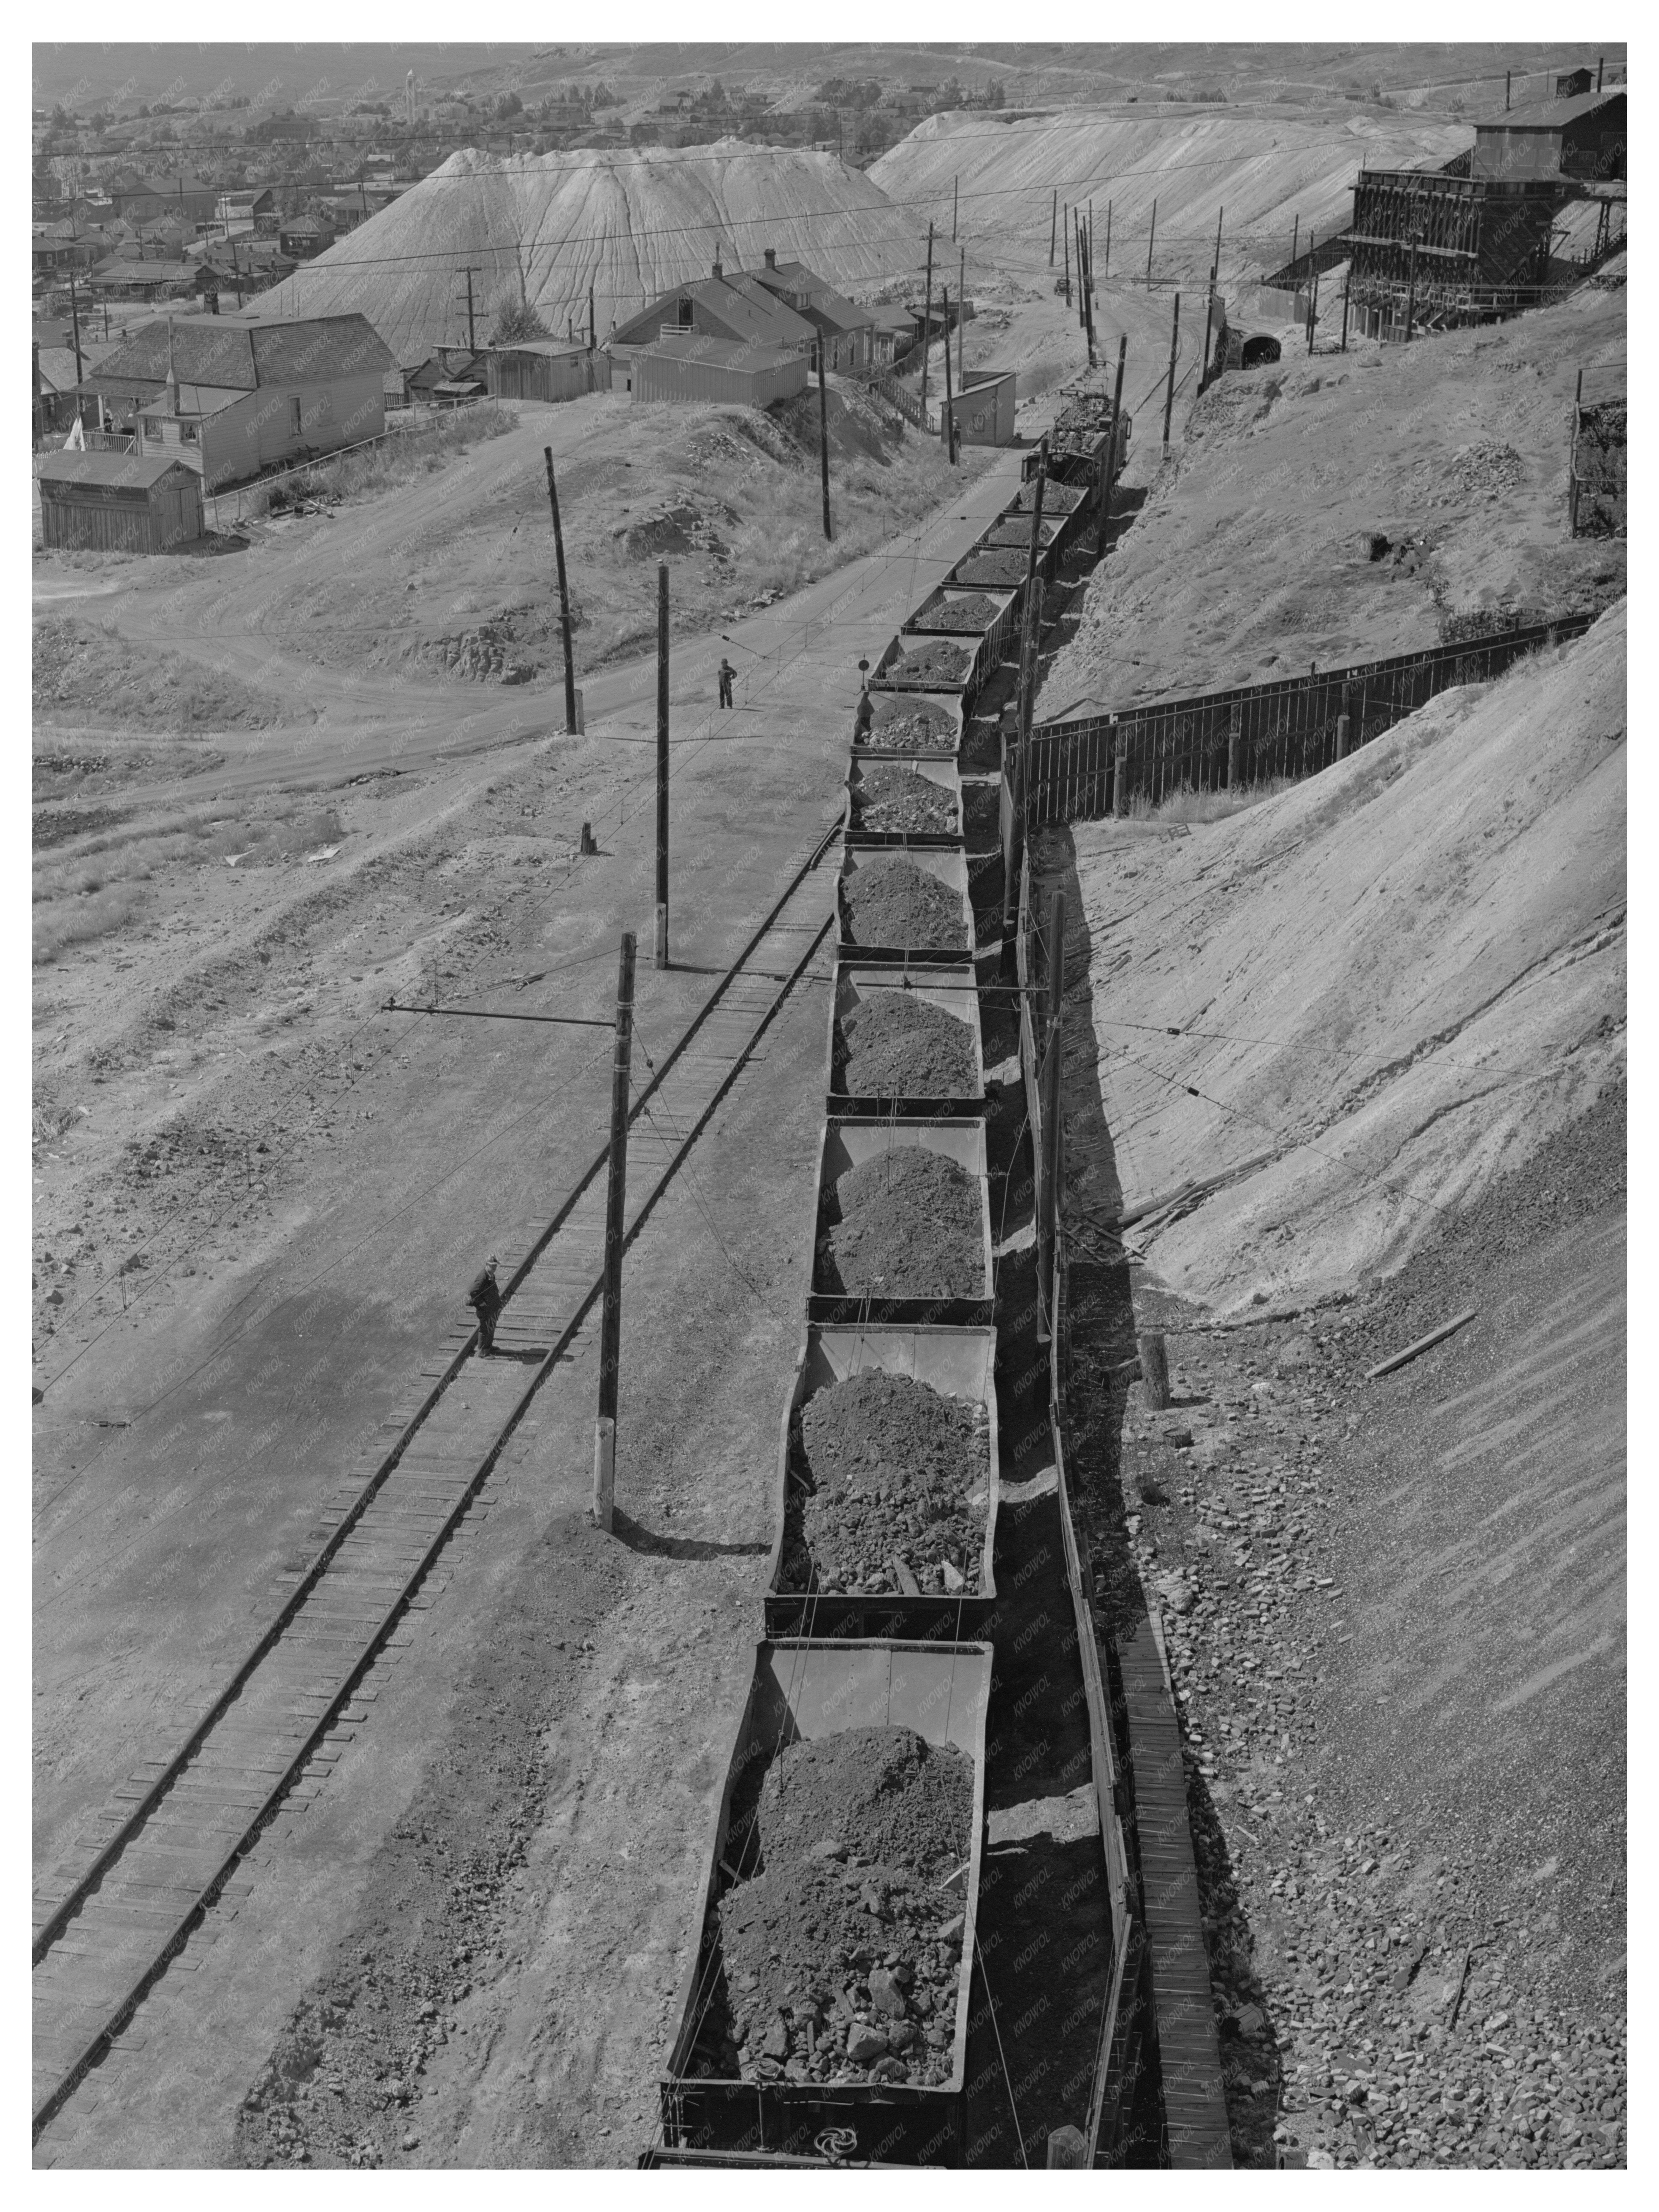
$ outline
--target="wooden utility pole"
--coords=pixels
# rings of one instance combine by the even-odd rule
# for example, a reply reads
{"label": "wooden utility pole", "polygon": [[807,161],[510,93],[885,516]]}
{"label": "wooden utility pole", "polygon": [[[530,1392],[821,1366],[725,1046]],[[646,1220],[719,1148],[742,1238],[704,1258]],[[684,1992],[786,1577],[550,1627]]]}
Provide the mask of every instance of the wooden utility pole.
{"label": "wooden utility pole", "polygon": [[620,1309],[626,1189],[626,1152],[629,1120],[635,951],[635,933],[624,931],[621,939],[615,1031],[604,1256],[599,1401],[596,1431],[592,1499],[593,1519],[608,1534],[613,1520],[615,1444],[620,1347]]}
{"label": "wooden utility pole", "polygon": [[942,309],[945,329],[944,363],[945,379],[945,402],[942,417],[941,435],[947,447],[947,457],[951,465],[955,466],[957,457],[951,374],[951,356],[948,286],[942,293]]}
{"label": "wooden utility pole", "polygon": [[1349,300],[1352,274],[1351,258],[1345,276],[1340,345],[1340,350],[1346,354],[1349,315]]}
{"label": "wooden utility pole", "polygon": [[1053,268],[1054,258],[1059,213],[1058,191],[1056,187],[1054,191],[1051,215],[1051,236],[1048,259],[1048,267]]}
{"label": "wooden utility pole", "polygon": [[1036,573],[1048,460],[1048,434],[1039,442],[1021,635],[1018,689],[1012,758],[1004,763],[1010,790],[1009,834],[1005,842],[1005,875],[1000,971],[1005,982],[1017,973],[1016,928],[1018,921],[1019,879],[1024,830],[1025,770],[1036,658],[1041,630],[1041,585]]}
{"label": "wooden utility pole", "polygon": [[1293,234],[1292,251],[1291,258],[1291,270],[1292,287],[1294,284],[1294,266],[1297,258],[1299,240],[1299,212],[1293,218]]}
{"label": "wooden utility pole", "polygon": [[1157,208],[1157,201],[1155,197],[1152,205],[1150,228],[1146,273],[1146,282],[1149,289],[1152,283]]}
{"label": "wooden utility pole", "polygon": [[963,390],[963,350],[965,337],[965,243],[959,251],[959,277],[957,373],[957,389],[959,395]]}
{"label": "wooden utility pole", "polygon": [[1217,275],[1216,266],[1212,264],[1210,272],[1206,294],[1206,314],[1202,342],[1199,395],[1202,396],[1211,379],[1211,348],[1213,336]]}
{"label": "wooden utility pole", "polygon": [[669,881],[669,580],[666,562],[658,564],[658,630],[655,966],[660,969],[669,967],[668,932]]}
{"label": "wooden utility pole", "polygon": [[595,351],[597,340],[596,331],[595,296],[594,286],[590,285],[588,295],[588,349],[590,352]]}
{"label": "wooden utility pole", "polygon": [[1042,1083],[1042,1177],[1038,1195],[1040,1335],[1048,1338],[1053,1333],[1055,1251],[1061,1169],[1061,1063],[1065,902],[1063,892],[1056,888],[1051,898],[1047,1005],[1047,1034]]}
{"label": "wooden utility pole", "polygon": [[1408,343],[1412,342],[1413,327],[1417,270],[1418,240],[1414,236],[1410,243],[1409,274],[1405,342]]}
{"label": "wooden utility pole", "polygon": [[[71,309],[73,348],[75,355],[77,387],[83,380],[83,370],[78,315],[78,301],[76,287],[75,271],[71,265],[69,274]],[[79,416],[81,401],[77,392],[76,412]]]}
{"label": "wooden utility pole", "polygon": [[1112,203],[1109,198],[1104,247],[1103,259],[1103,281],[1108,280],[1109,276],[1109,256],[1112,225]]}
{"label": "wooden utility pole", "polygon": [[920,398],[922,430],[927,430],[927,394],[928,357],[931,341],[931,313],[933,275],[933,225],[930,220],[928,228],[923,340]]}
{"label": "wooden utility pole", "polygon": [[957,218],[959,177],[953,176],[953,195],[951,241],[956,242],[957,236]]}
{"label": "wooden utility pole", "polygon": [[482,273],[470,264],[462,270],[466,284],[466,310],[469,337],[468,340],[469,350],[476,352],[476,334],[472,277],[475,273]]}
{"label": "wooden utility pole", "polygon": [[1505,70],[1505,89],[1504,109],[1506,112],[1510,111],[1510,106],[1511,70]]}
{"label": "wooden utility pole", "polygon": [[1086,331],[1088,320],[1088,280],[1085,264],[1082,212],[1074,209],[1073,212],[1079,284],[1078,308],[1079,328]]}
{"label": "wooden utility pole", "polygon": [[817,348],[819,415],[820,420],[820,450],[823,532],[827,543],[832,540],[830,485],[830,463],[827,420],[826,337],[820,333]]}
{"label": "wooden utility pole", "polygon": [[1316,240],[1310,236],[1310,257],[1312,263],[1309,301],[1307,333],[1309,355],[1314,350],[1317,314],[1319,271],[1316,257]]}
{"label": "wooden utility pole", "polygon": [[1176,369],[1178,348],[1178,336],[1181,296],[1178,290],[1174,296],[1171,336],[1163,429],[1162,456],[1167,460],[1170,452],[1171,423]]}
{"label": "wooden utility pole", "polygon": [[1064,295],[1068,308],[1072,303],[1070,235],[1071,210],[1066,209],[1066,226],[1065,234]]}
{"label": "wooden utility pole", "polygon": [[565,555],[551,448],[544,448],[551,514],[560,601],[560,615],[565,678],[566,733],[577,734],[577,714],[572,632]]}
{"label": "wooden utility pole", "polygon": [[1167,1409],[1170,1402],[1170,1395],[1164,1334],[1162,1331],[1146,1331],[1139,1335],[1139,1348],[1141,1377],[1146,1404],[1150,1410],[1159,1411]]}
{"label": "wooden utility pole", "polygon": [[1219,268],[1224,210],[1224,206],[1218,206],[1217,237],[1214,257],[1214,264],[1218,279]]}

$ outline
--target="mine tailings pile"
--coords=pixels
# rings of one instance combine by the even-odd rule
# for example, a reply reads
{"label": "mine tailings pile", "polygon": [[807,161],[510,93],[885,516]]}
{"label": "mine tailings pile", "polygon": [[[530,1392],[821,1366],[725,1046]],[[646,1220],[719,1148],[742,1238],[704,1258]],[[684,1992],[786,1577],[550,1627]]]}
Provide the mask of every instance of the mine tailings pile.
{"label": "mine tailings pile", "polygon": [[[1056,1357],[1062,1281],[1049,1238],[1039,1282],[1034,1030],[1002,941],[1006,858],[998,779],[1032,558],[1035,485],[1030,482],[883,652],[860,708],[851,751],[803,1342],[781,1410],[766,1622],[726,1780],[648,2165],[790,2162],[993,2166],[1124,2163],[1144,2030],[1144,1948],[1098,1657],[1072,1526]],[[1034,560],[1036,592],[1078,579],[1101,532],[1105,471],[1091,460],[1048,479]]]}

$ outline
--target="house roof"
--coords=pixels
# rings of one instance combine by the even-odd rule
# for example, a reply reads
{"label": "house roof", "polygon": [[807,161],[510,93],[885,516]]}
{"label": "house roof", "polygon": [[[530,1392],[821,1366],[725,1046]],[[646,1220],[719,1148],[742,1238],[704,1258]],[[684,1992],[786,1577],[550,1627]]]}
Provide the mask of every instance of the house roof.
{"label": "house roof", "polygon": [[490,345],[480,351],[498,354],[532,354],[547,357],[576,356],[586,353],[586,343],[547,338],[532,338]]}
{"label": "house roof", "polygon": [[641,357],[682,361],[691,360],[716,366],[747,369],[769,369],[800,358],[793,345],[776,346],[712,338],[690,331],[675,331],[642,350]]}
{"label": "house roof", "polygon": [[303,235],[332,236],[331,227],[319,222],[313,216],[303,215],[283,219],[281,225],[281,236]]}
{"label": "house roof", "polygon": [[248,391],[269,385],[313,382],[347,374],[383,373],[398,366],[389,350],[361,313],[294,321],[196,314],[157,319],[131,336],[88,382],[160,385],[166,380],[170,358],[179,382]]}
{"label": "house roof", "polygon": [[192,282],[198,271],[194,264],[145,258],[130,258],[118,255],[96,264],[89,273],[94,280],[110,283],[137,281],[160,284],[178,282]]}
{"label": "house roof", "polygon": [[76,354],[72,346],[42,346],[39,356],[42,385],[64,395],[76,390],[84,372],[118,349],[119,341],[94,343],[83,340],[81,349],[82,369],[77,372]]}
{"label": "house roof", "polygon": [[755,280],[769,289],[780,288],[806,295],[811,314],[821,319],[830,330],[844,333],[871,326],[874,319],[871,311],[860,307],[838,292],[805,264],[793,259],[752,272]]}
{"label": "house roof", "polygon": [[790,350],[817,337],[813,326],[751,277],[735,271],[732,276],[712,277],[669,289],[624,323],[612,335],[621,344],[653,343],[658,325],[678,311],[680,301],[690,298],[696,311],[725,329],[732,339],[753,343],[769,343]]}
{"label": "house roof", "polygon": [[176,470],[194,476],[194,471],[180,460],[161,457],[142,457],[120,452],[77,451],[53,453],[41,457],[35,471],[40,482],[78,483],[145,490]]}
{"label": "house roof", "polygon": [[1546,95],[1516,102],[1510,109],[1496,111],[1476,119],[1476,130],[1519,129],[1523,130],[1558,129],[1577,118],[1626,97],[1627,85],[1606,86],[1601,93],[1591,92],[1564,99]]}

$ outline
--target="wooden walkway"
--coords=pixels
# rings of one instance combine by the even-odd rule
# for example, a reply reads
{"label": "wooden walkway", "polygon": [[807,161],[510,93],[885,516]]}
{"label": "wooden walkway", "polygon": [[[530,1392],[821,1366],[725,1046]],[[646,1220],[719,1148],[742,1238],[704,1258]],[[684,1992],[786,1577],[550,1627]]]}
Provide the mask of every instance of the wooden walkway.
{"label": "wooden walkway", "polygon": [[1198,1881],[1187,1806],[1180,1735],[1171,1692],[1151,1621],[1144,1612],[1117,1639],[1116,1653],[1127,1718],[1146,1925],[1170,2165],[1179,2171],[1231,2168],[1231,2142],[1201,1922]]}

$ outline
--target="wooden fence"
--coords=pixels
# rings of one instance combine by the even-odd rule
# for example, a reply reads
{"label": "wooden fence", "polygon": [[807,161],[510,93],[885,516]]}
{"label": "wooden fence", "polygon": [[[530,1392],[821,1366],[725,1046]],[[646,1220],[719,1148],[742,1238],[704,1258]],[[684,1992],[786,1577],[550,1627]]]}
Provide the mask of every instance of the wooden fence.
{"label": "wooden fence", "polygon": [[1386,732],[1445,689],[1491,680],[1531,651],[1582,635],[1595,617],[1587,613],[1409,654],[1267,683],[1121,709],[1116,713],[1037,726],[1032,732],[1024,781],[1027,828],[1123,813],[1137,800],[1153,806],[1182,789],[1213,790],[1279,778],[1299,779],[1332,764],[1338,757],[1340,718],[1347,716],[1346,747],[1350,751]]}

